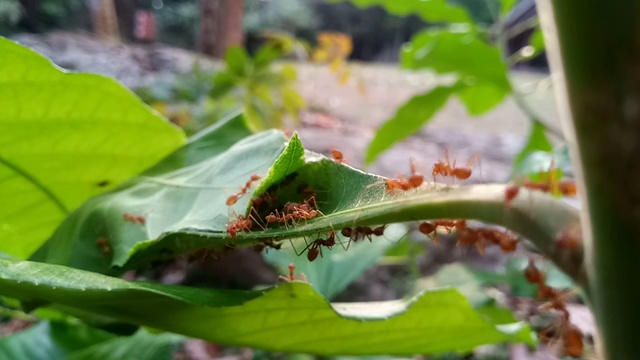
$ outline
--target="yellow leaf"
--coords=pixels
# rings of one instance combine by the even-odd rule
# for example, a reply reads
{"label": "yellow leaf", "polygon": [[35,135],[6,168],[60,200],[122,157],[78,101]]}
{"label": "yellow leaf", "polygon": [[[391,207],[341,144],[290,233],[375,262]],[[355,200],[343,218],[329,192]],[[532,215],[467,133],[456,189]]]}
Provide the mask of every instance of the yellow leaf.
{"label": "yellow leaf", "polygon": [[343,63],[343,59],[341,58],[337,58],[332,60],[329,66],[330,71],[336,73],[342,68]]}
{"label": "yellow leaf", "polygon": [[348,81],[351,75],[351,71],[347,68],[345,68],[339,75],[339,84],[342,86],[344,86]]}
{"label": "yellow leaf", "polygon": [[161,114],[165,115],[167,110],[167,104],[162,102],[156,102],[151,105],[151,106],[154,110]]}

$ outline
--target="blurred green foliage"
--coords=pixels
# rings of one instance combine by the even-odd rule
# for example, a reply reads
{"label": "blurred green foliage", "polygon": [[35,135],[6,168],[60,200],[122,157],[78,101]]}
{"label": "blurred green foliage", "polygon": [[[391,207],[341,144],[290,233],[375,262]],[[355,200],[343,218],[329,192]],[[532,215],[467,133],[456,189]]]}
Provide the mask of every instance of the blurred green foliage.
{"label": "blurred green foliage", "polygon": [[306,108],[306,102],[296,90],[294,86],[297,79],[297,71],[293,65],[283,64],[276,68],[273,63],[284,54],[275,46],[263,46],[252,58],[243,48],[233,47],[228,50],[225,57],[225,69],[216,73],[213,82],[213,86],[209,94],[213,103],[223,102],[230,98],[234,98],[244,107],[247,124],[254,131],[259,131],[271,128],[282,128],[284,115],[290,115],[294,120],[299,121],[299,110]]}

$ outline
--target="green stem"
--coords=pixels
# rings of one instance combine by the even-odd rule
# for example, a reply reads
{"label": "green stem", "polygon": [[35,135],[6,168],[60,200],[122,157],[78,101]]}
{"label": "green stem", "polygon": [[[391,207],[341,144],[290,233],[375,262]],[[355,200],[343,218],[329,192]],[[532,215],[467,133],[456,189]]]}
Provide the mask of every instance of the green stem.
{"label": "green stem", "polygon": [[[555,245],[558,234],[579,224],[579,218],[576,210],[564,202],[550,195],[535,191],[529,192],[522,188],[519,194],[507,207],[504,202],[506,185],[478,185],[455,188],[440,185],[428,184],[419,192],[414,191],[392,197],[387,200],[329,214],[293,227],[241,233],[232,240],[235,245],[242,246],[254,244],[264,239],[279,240],[300,238],[335,231],[348,227],[387,224],[400,222],[441,219],[470,219],[504,226],[520,234],[533,242],[540,252],[552,260],[581,286],[586,287],[586,277],[583,266],[583,255],[581,250],[569,251],[559,251]],[[160,238],[140,244],[132,257],[122,264],[126,268],[133,268],[152,259],[168,257],[202,248],[223,248],[230,239],[225,232],[211,232],[194,230],[163,234]]]}
{"label": "green stem", "polygon": [[586,248],[588,278],[591,289],[589,293],[602,341],[600,345],[606,359],[640,359],[640,350],[636,337],[640,311],[637,301],[640,296],[640,269],[637,264],[640,253],[640,188],[637,183],[640,176],[640,109],[640,2],[636,0],[621,0],[614,2],[598,0],[538,0],[541,20],[552,67],[559,82],[556,87],[561,105],[566,106],[562,115],[565,134],[568,139],[583,205],[582,226]]}

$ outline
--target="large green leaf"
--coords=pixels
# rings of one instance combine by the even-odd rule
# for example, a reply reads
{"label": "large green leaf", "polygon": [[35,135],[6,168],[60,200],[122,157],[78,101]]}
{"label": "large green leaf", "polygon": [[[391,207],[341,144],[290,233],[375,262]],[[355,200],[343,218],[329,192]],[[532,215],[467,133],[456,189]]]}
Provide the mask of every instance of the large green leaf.
{"label": "large green leaf", "polygon": [[141,360],[172,359],[178,344],[183,341],[184,337],[171,334],[161,334],[155,335],[141,329],[134,336],[121,337],[93,328],[80,324],[74,324],[43,321],[25,331],[0,339],[0,358],[18,360],[82,360],[98,359],[107,360],[134,359]]}
{"label": "large green leaf", "polygon": [[[281,132],[273,130],[246,137],[249,133],[240,116],[230,118],[180,149],[143,175],[134,179],[115,190],[89,200],[83,207],[69,216],[46,244],[34,255],[34,259],[102,272],[109,272],[109,266],[121,266],[126,263],[135,247],[168,231],[189,228],[209,228],[213,226],[224,230],[229,217],[235,214],[244,214],[250,199],[250,194],[242,198],[231,208],[226,205],[227,198],[238,191],[253,174],[261,175],[261,185],[252,188],[268,187],[303,165],[304,150],[296,135],[288,143]],[[124,219],[125,214],[145,217],[144,225]],[[97,244],[99,238],[106,239],[110,248],[109,254],[105,254]]]}
{"label": "large green leaf", "polygon": [[439,111],[451,95],[457,95],[466,107],[469,114],[473,116],[482,115],[502,102],[511,91],[510,83],[507,77],[507,69],[501,58],[498,48],[487,43],[471,27],[460,26],[446,29],[429,29],[418,34],[402,49],[401,60],[403,67],[411,69],[419,69],[428,68],[440,74],[455,74],[459,78],[452,86],[439,86],[429,92],[414,97],[400,108],[395,116],[380,127],[368,149],[365,159],[368,163],[374,161],[379,154],[388,149],[397,142],[415,133]]}
{"label": "large green leaf", "polygon": [[507,93],[511,90],[507,75],[507,69],[501,57],[499,49],[480,38],[478,33],[469,28],[458,27],[445,29],[430,29],[420,32],[412,38],[411,42],[404,46],[401,53],[401,63],[404,68],[413,69],[429,68],[440,74],[455,73],[462,79],[470,78],[471,83],[476,82],[489,83]]}
{"label": "large green leaf", "polygon": [[229,345],[247,346],[274,351],[301,352],[324,355],[425,354],[452,351],[469,351],[478,345],[508,341],[534,344],[528,325],[517,321],[511,315],[506,322],[503,313],[499,317],[476,312],[456,290],[446,289],[428,292],[409,300],[372,303],[329,304],[307,284],[297,282],[285,283],[275,288],[253,292],[197,289],[147,283],[132,283],[119,279],[62,266],[22,261],[0,260],[0,294],[24,300],[45,300],[67,308],[80,309],[126,321]]}
{"label": "large green leaf", "polygon": [[124,181],[152,165],[182,144],[185,139],[183,133],[153,112],[129,91],[113,80],[98,75],[66,73],[58,69],[48,60],[32,51],[4,38],[0,38],[0,143],[0,177],[2,184],[0,191],[0,251],[19,257],[27,257],[43,243],[67,214],[74,210],[85,200]]}
{"label": "large green leaf", "polygon": [[[466,23],[472,22],[466,11],[462,7],[450,4],[447,0],[432,0],[428,1],[418,0],[350,0],[348,1],[359,7],[381,6],[391,14],[403,16],[410,15],[417,15],[429,22],[443,22]],[[329,0],[332,2],[339,2],[345,0]]]}
{"label": "large green leaf", "polygon": [[426,93],[415,96],[399,108],[395,116],[387,121],[378,129],[374,138],[368,148],[364,159],[367,163],[372,162],[381,153],[387,150],[394,144],[415,133],[425,124],[444,106],[451,95],[456,92],[457,86],[439,86]]}

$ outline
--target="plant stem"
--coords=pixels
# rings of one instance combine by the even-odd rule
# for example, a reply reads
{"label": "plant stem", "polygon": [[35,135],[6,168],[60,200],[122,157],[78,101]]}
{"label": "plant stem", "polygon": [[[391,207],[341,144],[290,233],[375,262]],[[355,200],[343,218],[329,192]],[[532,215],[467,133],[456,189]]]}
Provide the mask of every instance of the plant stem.
{"label": "plant stem", "polygon": [[640,174],[638,158],[640,151],[640,2],[636,0],[623,0],[612,2],[597,0],[538,0],[541,20],[552,67],[559,82],[556,86],[561,106],[566,106],[563,116],[563,126],[572,154],[584,211],[581,224],[586,247],[587,268],[590,290],[589,294],[602,340],[601,348],[606,359],[640,359],[640,350],[636,337],[640,311],[637,301],[640,296],[640,288],[638,260],[640,253],[640,188],[637,184]]}

